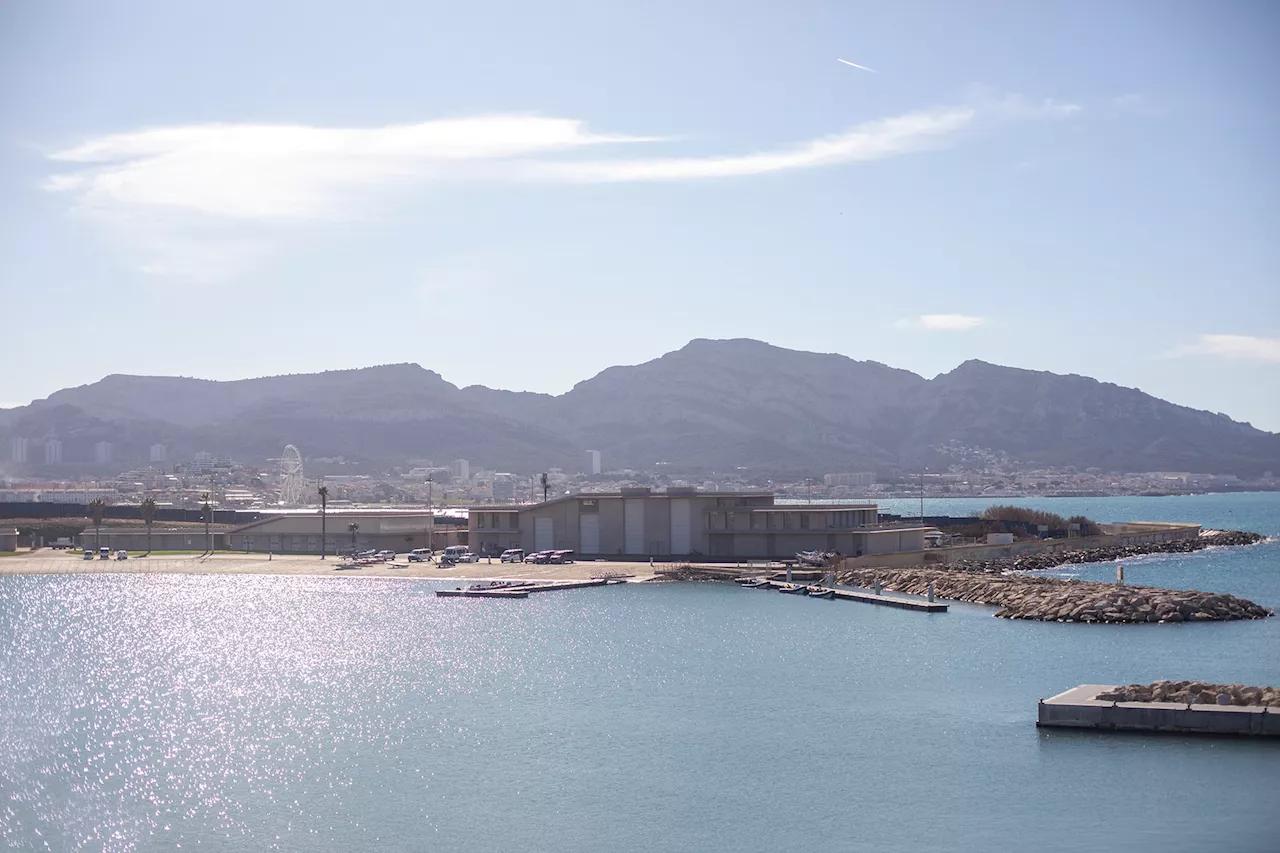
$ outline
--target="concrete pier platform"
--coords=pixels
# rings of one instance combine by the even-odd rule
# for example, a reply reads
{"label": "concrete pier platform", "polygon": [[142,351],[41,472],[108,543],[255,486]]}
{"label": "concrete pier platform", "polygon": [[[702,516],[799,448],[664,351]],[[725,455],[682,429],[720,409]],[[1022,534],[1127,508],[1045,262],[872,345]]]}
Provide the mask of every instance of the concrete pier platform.
{"label": "concrete pier platform", "polygon": [[[835,599],[910,610],[935,613],[948,611],[949,606],[945,603],[928,601],[883,594],[879,595],[847,589],[834,588]],[[784,582],[770,581],[769,586],[774,589],[789,585]]]}
{"label": "concrete pier platform", "polygon": [[1261,706],[1228,706],[1157,702],[1118,702],[1097,699],[1098,694],[1116,689],[1116,685],[1084,684],[1038,702],[1037,726],[1088,729],[1108,731],[1163,732],[1194,734],[1259,736],[1280,737],[1280,710]]}

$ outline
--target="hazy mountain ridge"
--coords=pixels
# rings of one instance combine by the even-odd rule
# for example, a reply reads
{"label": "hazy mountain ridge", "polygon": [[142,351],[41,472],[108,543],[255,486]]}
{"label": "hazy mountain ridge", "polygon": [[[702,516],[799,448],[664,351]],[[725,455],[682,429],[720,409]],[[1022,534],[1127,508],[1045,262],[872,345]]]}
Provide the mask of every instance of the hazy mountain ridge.
{"label": "hazy mountain ridge", "polygon": [[[787,350],[752,340],[698,340],[647,363],[609,368],[558,396],[453,385],[432,370],[409,364],[221,382],[195,379],[114,375],[5,413],[0,436],[62,437],[66,464],[86,464],[96,441],[113,441],[117,465],[145,461],[150,443],[167,444],[176,460],[202,449],[250,460],[277,454],[286,442],[299,445],[308,456],[337,456],[393,464],[409,458],[469,458],[491,467],[528,471],[552,465],[579,471],[586,448],[602,450],[610,467],[646,467],[663,460],[679,467],[745,467],[780,471],[870,469],[937,459],[929,447],[953,442],[1000,451],[1029,462],[1120,470],[1180,470],[1248,475],[1280,469],[1280,437],[1215,414],[1168,403],[1139,391],[1075,375],[1066,376],[968,361],[932,380],[873,361]],[[42,461],[42,449],[31,447],[30,460]]]}

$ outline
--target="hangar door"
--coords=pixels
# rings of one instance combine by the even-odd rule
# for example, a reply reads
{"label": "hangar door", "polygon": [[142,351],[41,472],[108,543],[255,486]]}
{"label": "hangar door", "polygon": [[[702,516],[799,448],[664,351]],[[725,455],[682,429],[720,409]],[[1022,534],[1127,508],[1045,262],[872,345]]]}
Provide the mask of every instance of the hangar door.
{"label": "hangar door", "polygon": [[599,515],[595,513],[583,513],[580,517],[579,544],[579,552],[583,554],[600,554],[599,522]]}
{"label": "hangar door", "polygon": [[541,551],[552,550],[554,547],[554,519],[549,517],[535,517],[535,551]]}
{"label": "hangar door", "polygon": [[624,503],[624,540],[625,553],[629,555],[641,555],[646,552],[645,541],[644,519],[645,499],[626,499]]}
{"label": "hangar door", "polygon": [[671,529],[670,533],[671,551],[672,555],[689,555],[692,550],[691,500],[686,499],[671,499],[670,503],[671,515]]}

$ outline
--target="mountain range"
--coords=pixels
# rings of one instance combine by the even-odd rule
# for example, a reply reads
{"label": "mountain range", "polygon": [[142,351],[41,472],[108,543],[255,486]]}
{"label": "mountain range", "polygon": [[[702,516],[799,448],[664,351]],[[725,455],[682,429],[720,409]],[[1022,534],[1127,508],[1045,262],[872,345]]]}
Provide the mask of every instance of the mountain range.
{"label": "mountain range", "polygon": [[581,471],[587,449],[600,449],[609,468],[648,468],[662,461],[679,470],[744,468],[781,474],[839,470],[880,470],[944,464],[976,449],[1032,464],[1128,471],[1166,470],[1253,476],[1280,469],[1280,437],[1221,415],[1176,405],[1135,390],[1083,377],[1005,367],[972,360],[932,379],[871,361],[782,349],[755,340],[700,340],[641,365],[611,367],[560,395],[501,391],[479,386],[460,387],[413,363],[223,382],[175,377],[112,375],[92,384],[58,391],[25,407],[0,411],[0,438],[28,437],[32,463],[44,461],[40,442],[51,435],[64,441],[64,467],[91,467],[95,442],[112,442],[114,467],[146,462],[151,444],[166,444],[171,462],[205,451],[253,462],[275,456],[290,442],[311,457],[342,457],[371,465],[403,464],[405,460],[467,458],[501,470],[532,472],[552,467]]}

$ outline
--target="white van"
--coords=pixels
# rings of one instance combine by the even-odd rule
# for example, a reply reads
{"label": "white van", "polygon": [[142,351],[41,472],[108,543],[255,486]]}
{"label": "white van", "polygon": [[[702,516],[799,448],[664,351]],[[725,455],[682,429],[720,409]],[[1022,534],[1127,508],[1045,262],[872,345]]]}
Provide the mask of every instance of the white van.
{"label": "white van", "polygon": [[410,551],[408,557],[409,562],[431,562],[433,558],[432,549],[424,548],[418,548]]}
{"label": "white van", "polygon": [[469,551],[467,546],[456,545],[445,548],[444,553],[445,557],[459,563],[473,563],[478,562],[479,556]]}
{"label": "white van", "polygon": [[500,557],[500,563],[524,563],[525,553],[523,549],[516,548],[504,550]]}

